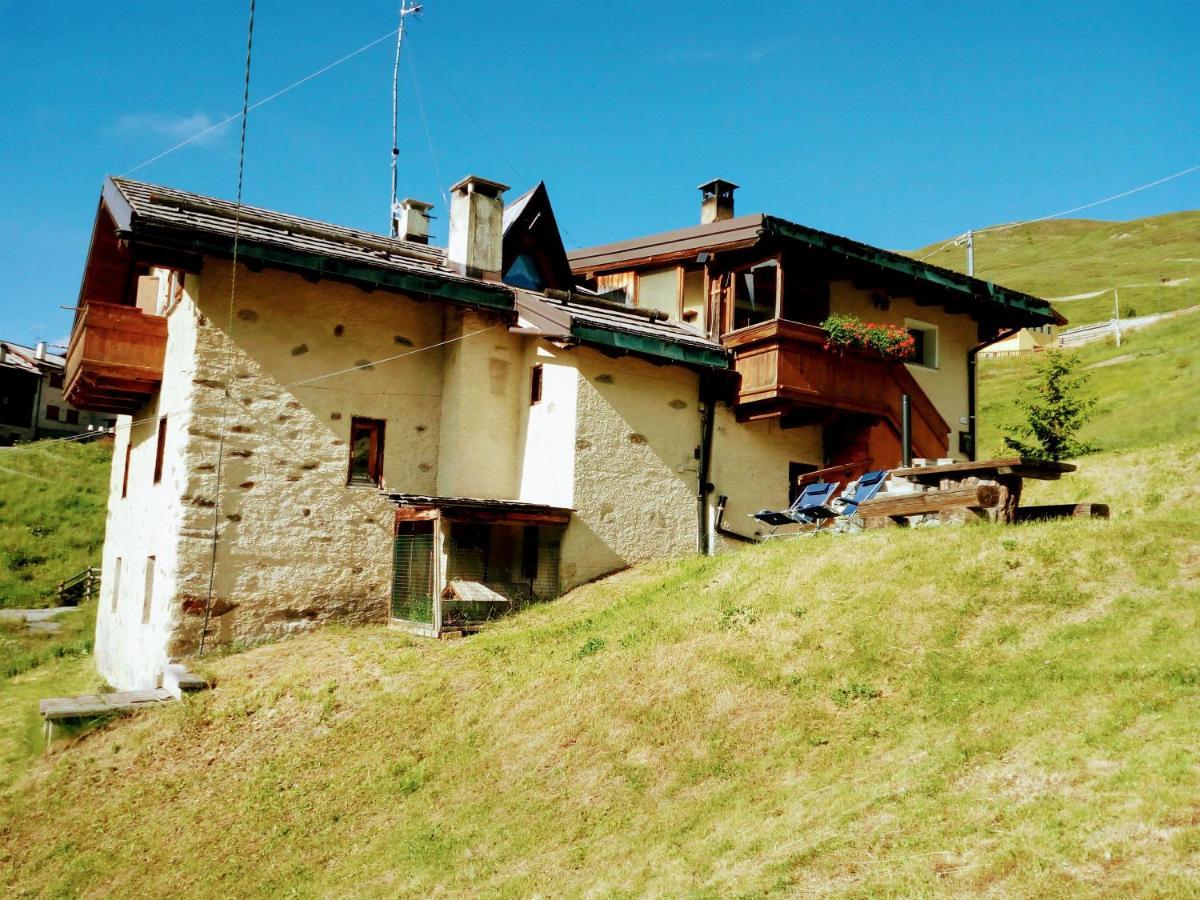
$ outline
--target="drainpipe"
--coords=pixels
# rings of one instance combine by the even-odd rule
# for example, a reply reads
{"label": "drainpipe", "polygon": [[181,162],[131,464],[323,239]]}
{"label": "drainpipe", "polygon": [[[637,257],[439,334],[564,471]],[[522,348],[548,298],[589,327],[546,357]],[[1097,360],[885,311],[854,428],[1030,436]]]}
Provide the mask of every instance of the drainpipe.
{"label": "drainpipe", "polygon": [[901,432],[902,454],[901,468],[909,468],[912,464],[912,443],[911,420],[911,396],[906,393],[901,396]]}
{"label": "drainpipe", "polygon": [[714,418],[715,394],[714,375],[706,370],[700,373],[699,396],[701,408],[701,430],[699,450],[697,498],[698,546],[701,555],[712,555],[712,548],[709,539],[709,519],[707,503],[707,495],[712,489],[709,480],[711,464]]}
{"label": "drainpipe", "polygon": [[38,370],[37,386],[36,385],[32,424],[32,440],[35,441],[39,438],[39,429],[38,425],[41,412],[41,402],[43,390],[43,384],[47,376],[39,365]]}
{"label": "drainpipe", "polygon": [[987,342],[979,344],[969,349],[967,355],[968,419],[968,430],[970,446],[969,460],[974,461],[978,458],[977,439],[977,353],[988,345],[1005,339],[1019,332],[1021,328],[1013,328],[1002,332]]}

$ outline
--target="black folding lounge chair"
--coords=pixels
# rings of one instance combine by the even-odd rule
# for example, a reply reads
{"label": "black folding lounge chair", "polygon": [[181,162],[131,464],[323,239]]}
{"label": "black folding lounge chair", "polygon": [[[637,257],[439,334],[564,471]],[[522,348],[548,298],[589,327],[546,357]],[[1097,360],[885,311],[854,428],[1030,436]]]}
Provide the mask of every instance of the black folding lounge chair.
{"label": "black folding lounge chair", "polygon": [[777,529],[785,525],[804,525],[806,531],[815,531],[822,527],[835,513],[831,513],[825,508],[840,485],[836,483],[816,482],[806,486],[793,502],[786,510],[778,511],[763,510],[750,516],[772,528],[767,537],[775,537]]}

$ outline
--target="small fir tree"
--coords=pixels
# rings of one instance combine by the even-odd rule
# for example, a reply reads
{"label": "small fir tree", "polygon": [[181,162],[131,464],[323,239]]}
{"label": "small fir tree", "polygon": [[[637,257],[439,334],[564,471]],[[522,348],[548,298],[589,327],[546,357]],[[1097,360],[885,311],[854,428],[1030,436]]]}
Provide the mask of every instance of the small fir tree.
{"label": "small fir tree", "polygon": [[1075,354],[1056,349],[1050,349],[1043,352],[1035,363],[1036,378],[1027,388],[1027,396],[1018,399],[1016,403],[1025,416],[1025,423],[1008,428],[1004,441],[1005,447],[1024,457],[1055,461],[1076,457],[1096,451],[1095,445],[1077,440],[1077,434],[1090,417],[1097,398],[1084,393],[1089,376],[1076,371],[1080,361]]}

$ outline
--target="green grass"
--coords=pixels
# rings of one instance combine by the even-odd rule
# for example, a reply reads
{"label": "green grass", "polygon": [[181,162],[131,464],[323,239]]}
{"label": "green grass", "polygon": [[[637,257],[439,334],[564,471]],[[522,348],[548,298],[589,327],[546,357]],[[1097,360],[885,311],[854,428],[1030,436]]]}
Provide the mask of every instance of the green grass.
{"label": "green grass", "polygon": [[50,606],[56,603],[54,592],[57,583],[99,562],[103,543],[111,448],[110,443],[35,443],[13,450],[0,450],[0,608]]}
{"label": "green grass", "polygon": [[[465,642],[432,643],[382,629],[330,629],[209,662],[216,689],[179,706],[122,721],[61,746],[0,796],[0,881],[10,893],[221,896],[634,895],[737,896],[818,892],[848,895],[1185,895],[1200,876],[1200,771],[1194,737],[1200,679],[1200,561],[1193,536],[1200,524],[1194,441],[1091,457],[1077,478],[1032,486],[1030,502],[1060,501],[1081,493],[1113,504],[1114,520],[918,530],[768,545],[714,559],[690,559],[641,567],[512,618]],[[1150,497],[1169,483],[1170,499]]]}
{"label": "green grass", "polygon": [[[1077,351],[1084,367],[1110,362],[1114,363],[1084,370],[1090,377],[1088,390],[1100,399],[1090,423],[1084,428],[1083,437],[1097,442],[1102,449],[1117,450],[1193,440],[1200,432],[1200,356],[1200,313],[1191,313],[1124,334],[1120,349],[1111,340],[1085,345]],[[982,455],[1001,453],[1003,428],[1018,421],[1020,414],[1013,402],[1033,374],[1033,359],[1029,356],[979,360],[980,448]]]}
{"label": "green grass", "polygon": [[[1141,316],[1200,304],[1200,212],[1189,211],[1124,222],[1089,220],[1054,220],[991,233],[978,234],[975,240],[975,273],[978,277],[1042,297],[1060,297],[1119,287],[1122,315],[1132,310]],[[1056,307],[1069,319],[1072,326],[1108,320],[1114,314],[1112,293],[1096,298],[1056,302]],[[965,273],[966,269],[966,246],[949,248],[929,257],[928,262]],[[943,240],[910,253],[918,259],[944,245]],[[1191,279],[1171,286],[1178,279]]]}

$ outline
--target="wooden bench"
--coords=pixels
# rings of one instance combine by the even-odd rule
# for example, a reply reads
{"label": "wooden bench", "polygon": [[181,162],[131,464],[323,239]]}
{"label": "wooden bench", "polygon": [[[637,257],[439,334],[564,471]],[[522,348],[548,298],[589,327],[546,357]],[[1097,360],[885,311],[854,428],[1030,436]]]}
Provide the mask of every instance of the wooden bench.
{"label": "wooden bench", "polygon": [[1061,475],[1077,470],[1074,464],[1019,457],[1007,457],[940,465],[903,468],[891,471],[892,478],[901,478],[925,487],[936,488],[941,492],[951,492],[978,484],[990,484],[1000,487],[1000,492],[994,503],[985,508],[988,520],[1010,524],[1016,522],[1024,479],[1057,480]]}
{"label": "wooden bench", "polygon": [[74,697],[42,699],[39,703],[39,710],[44,720],[46,744],[52,743],[54,724],[65,721],[95,719],[157,706],[174,701],[172,694],[162,688],[150,690],[83,695]]}
{"label": "wooden bench", "polygon": [[976,484],[970,486],[951,489],[899,494],[892,496],[882,495],[859,505],[859,513],[866,527],[878,527],[895,523],[896,519],[913,516],[939,514],[955,510],[971,510],[982,511],[995,507],[1000,500],[1002,491],[997,484]]}

